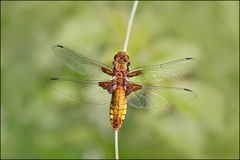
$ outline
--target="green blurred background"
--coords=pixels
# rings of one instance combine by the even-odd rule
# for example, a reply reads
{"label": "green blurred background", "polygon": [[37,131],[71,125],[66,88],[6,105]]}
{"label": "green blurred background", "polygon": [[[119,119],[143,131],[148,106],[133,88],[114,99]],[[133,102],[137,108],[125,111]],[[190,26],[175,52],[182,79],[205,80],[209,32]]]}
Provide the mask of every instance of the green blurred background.
{"label": "green blurred background", "polygon": [[[129,16],[133,2],[1,2],[1,122],[1,158],[114,158],[114,135],[108,117],[108,107],[86,106],[67,97],[59,95],[48,88],[46,82],[50,77],[61,76],[76,76],[76,74],[66,67],[52,52],[51,47],[56,44],[64,45],[84,55],[106,63],[111,64],[114,54],[122,48]],[[187,56],[192,56],[199,59],[199,64],[187,78],[171,84],[192,89],[197,93],[197,98],[187,103],[180,102],[176,99],[171,111],[166,114],[161,114],[154,110],[141,110],[129,108],[125,122],[119,133],[119,146],[120,158],[239,158],[239,18],[239,2],[223,2],[140,2],[136,14],[130,39],[128,50],[132,65],[138,66],[154,64]]]}

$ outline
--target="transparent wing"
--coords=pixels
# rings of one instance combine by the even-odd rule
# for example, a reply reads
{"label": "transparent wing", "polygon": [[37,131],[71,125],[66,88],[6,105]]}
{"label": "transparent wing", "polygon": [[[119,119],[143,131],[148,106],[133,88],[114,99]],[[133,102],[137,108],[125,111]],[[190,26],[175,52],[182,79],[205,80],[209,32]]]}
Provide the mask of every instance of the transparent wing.
{"label": "transparent wing", "polygon": [[143,109],[149,109],[162,107],[160,108],[164,109],[169,105],[170,105],[172,101],[174,101],[175,98],[178,98],[184,101],[186,101],[194,99],[196,96],[194,92],[188,89],[184,88],[172,87],[162,86],[158,86],[142,85],[142,89],[138,91],[134,92],[131,93],[128,97],[128,105],[132,107]]}
{"label": "transparent wing", "polygon": [[131,78],[131,81],[135,83],[145,84],[149,84],[158,85],[163,82],[175,79],[176,78],[187,73],[197,64],[197,60],[193,58],[189,57],[188,58],[184,58],[157,65],[153,65],[139,68],[137,68],[129,72],[139,71],[142,73],[138,76]]}
{"label": "transparent wing", "polygon": [[59,45],[53,46],[53,51],[55,54],[57,56],[63,61],[65,62],[67,66],[76,71],[88,79],[93,79],[104,80],[109,79],[109,75],[106,74],[102,72],[102,67],[104,67],[111,70],[108,66],[102,63],[91,59],[78,54],[72,50],[69,49]]}
{"label": "transparent wing", "polygon": [[59,93],[67,96],[77,100],[84,103],[94,105],[109,105],[111,98],[111,94],[109,94],[107,90],[105,90],[98,86],[98,81],[93,81],[73,80],[68,80],[61,78],[51,78],[49,84],[50,82],[50,88]]}

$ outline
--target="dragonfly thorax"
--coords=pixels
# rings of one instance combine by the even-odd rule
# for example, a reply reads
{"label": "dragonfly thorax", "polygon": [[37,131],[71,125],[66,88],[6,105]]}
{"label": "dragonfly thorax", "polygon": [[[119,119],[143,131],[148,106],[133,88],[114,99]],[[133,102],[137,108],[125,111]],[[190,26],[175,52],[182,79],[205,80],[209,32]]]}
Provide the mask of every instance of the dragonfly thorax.
{"label": "dragonfly thorax", "polygon": [[120,71],[116,72],[116,74],[113,78],[112,81],[113,85],[120,86],[126,86],[128,83],[128,78],[126,77],[127,75],[126,76],[124,72],[118,72]]}

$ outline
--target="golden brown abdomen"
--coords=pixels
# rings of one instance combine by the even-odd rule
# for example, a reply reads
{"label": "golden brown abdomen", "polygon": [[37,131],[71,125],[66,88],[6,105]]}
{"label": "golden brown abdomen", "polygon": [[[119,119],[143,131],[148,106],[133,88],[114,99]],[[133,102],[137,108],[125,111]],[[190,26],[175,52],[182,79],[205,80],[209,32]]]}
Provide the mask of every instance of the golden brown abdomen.
{"label": "golden brown abdomen", "polygon": [[121,86],[117,86],[115,90],[113,91],[112,98],[110,105],[110,120],[112,127],[116,130],[118,130],[121,126],[125,118],[127,106],[127,99],[125,91],[123,87]]}

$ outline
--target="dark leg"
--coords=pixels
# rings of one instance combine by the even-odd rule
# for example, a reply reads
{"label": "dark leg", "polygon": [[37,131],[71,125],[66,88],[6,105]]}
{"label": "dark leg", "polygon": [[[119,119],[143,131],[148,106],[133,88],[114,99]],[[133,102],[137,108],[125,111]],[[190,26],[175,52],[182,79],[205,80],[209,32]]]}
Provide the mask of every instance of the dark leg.
{"label": "dark leg", "polygon": [[111,76],[115,75],[113,74],[115,73],[111,70],[107,68],[103,67],[101,68],[103,72]]}
{"label": "dark leg", "polygon": [[133,77],[138,76],[143,73],[142,72],[141,70],[138,70],[128,73],[128,77]]}

